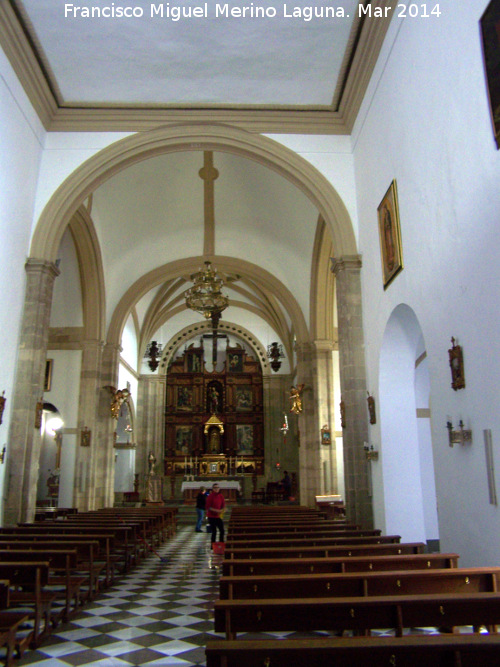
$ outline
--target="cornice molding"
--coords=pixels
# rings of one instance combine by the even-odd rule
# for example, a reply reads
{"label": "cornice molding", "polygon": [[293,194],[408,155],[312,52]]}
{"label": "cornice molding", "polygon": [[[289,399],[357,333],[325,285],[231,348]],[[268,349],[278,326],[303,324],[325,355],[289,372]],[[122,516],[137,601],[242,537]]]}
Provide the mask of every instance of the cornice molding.
{"label": "cornice molding", "polygon": [[[321,107],[309,106],[288,108],[249,108],[236,106],[215,106],[211,108],[152,106],[148,107],[136,105],[128,107],[111,106],[91,107],[65,105],[58,101],[28,38],[11,4],[6,0],[0,3],[0,43],[40,120],[47,131],[111,131],[132,132],[147,131],[163,125],[191,122],[200,123],[224,123],[254,133],[343,135],[350,134],[364,96],[394,10],[390,11],[388,18],[364,17],[360,32],[341,97],[339,107]],[[374,7],[389,7],[389,0],[371,0]]]}

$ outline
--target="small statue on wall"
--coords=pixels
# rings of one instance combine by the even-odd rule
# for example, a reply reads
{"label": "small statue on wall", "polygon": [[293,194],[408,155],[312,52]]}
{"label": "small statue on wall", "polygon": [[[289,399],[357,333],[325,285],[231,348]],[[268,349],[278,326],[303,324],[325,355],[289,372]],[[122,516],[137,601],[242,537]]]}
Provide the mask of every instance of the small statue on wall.
{"label": "small statue on wall", "polygon": [[150,450],[148,458],[149,468],[149,474],[151,475],[155,473],[156,458],[153,452],[151,451]]}
{"label": "small statue on wall", "polygon": [[306,384],[299,384],[299,385],[291,387],[290,391],[290,395],[289,397],[291,401],[291,406],[290,411],[296,414],[302,413],[302,398],[301,394]]}
{"label": "small statue on wall", "polygon": [[465,381],[464,370],[463,355],[461,346],[457,344],[455,338],[451,337],[452,348],[448,350],[449,356],[449,364],[450,364],[452,380],[451,385],[454,390],[465,388]]}
{"label": "small statue on wall", "polygon": [[124,402],[128,401],[131,395],[129,389],[126,388],[118,391],[115,387],[109,385],[104,387],[106,389],[111,393],[112,397],[110,408],[112,417],[117,420],[120,414],[121,407]]}

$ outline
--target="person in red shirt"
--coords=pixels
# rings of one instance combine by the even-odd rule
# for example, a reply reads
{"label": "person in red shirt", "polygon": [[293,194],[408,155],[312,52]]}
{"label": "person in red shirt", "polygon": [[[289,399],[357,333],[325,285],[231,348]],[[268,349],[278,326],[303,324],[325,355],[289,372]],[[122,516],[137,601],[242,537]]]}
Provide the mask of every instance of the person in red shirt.
{"label": "person in red shirt", "polygon": [[217,528],[219,531],[220,542],[224,542],[224,525],[222,515],[225,508],[225,500],[223,496],[220,492],[219,484],[213,483],[212,490],[206,501],[205,509],[207,518],[211,529],[211,543],[213,544],[216,540],[216,536]]}

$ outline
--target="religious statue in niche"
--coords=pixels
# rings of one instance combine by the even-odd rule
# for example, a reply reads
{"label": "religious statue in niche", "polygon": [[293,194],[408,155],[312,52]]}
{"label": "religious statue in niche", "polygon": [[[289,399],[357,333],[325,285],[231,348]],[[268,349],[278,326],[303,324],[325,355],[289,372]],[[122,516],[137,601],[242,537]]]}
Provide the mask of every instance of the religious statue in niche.
{"label": "religious statue in niche", "polygon": [[306,384],[300,384],[296,386],[292,386],[290,390],[290,394],[291,406],[290,411],[296,414],[302,413],[302,392]]}
{"label": "religious statue in niche", "polygon": [[208,450],[210,454],[220,454],[220,431],[216,426],[210,429],[209,433],[208,446]]}
{"label": "religious statue in niche", "polygon": [[456,344],[456,340],[453,336],[451,339],[452,347],[448,350],[449,356],[449,364],[450,364],[452,380],[451,385],[454,390],[465,388],[465,381],[464,370],[463,355],[461,346]]}
{"label": "religious statue in niche", "polygon": [[207,388],[207,410],[212,414],[222,413],[222,407],[221,388],[215,383],[211,383]]}

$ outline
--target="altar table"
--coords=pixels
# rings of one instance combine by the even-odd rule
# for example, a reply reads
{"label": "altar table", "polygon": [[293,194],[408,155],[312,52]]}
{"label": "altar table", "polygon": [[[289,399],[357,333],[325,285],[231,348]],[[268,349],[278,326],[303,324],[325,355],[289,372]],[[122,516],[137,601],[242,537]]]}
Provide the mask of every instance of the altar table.
{"label": "altar table", "polygon": [[222,480],[222,481],[214,480],[208,481],[186,481],[182,482],[181,487],[185,504],[194,504],[200,489],[203,485],[208,491],[216,482],[219,486],[221,491],[227,503],[236,503],[238,494],[241,492],[241,486],[239,481]]}

